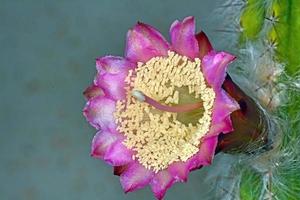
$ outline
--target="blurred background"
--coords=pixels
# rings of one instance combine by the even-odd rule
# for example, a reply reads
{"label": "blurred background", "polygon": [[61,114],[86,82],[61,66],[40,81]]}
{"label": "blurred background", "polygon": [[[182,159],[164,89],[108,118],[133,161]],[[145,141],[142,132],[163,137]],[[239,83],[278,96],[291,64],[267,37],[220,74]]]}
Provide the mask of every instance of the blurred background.
{"label": "blurred background", "polygon": [[[167,38],[170,24],[175,20],[191,15],[195,16],[198,30],[204,29],[216,47],[220,47],[216,39],[218,32],[214,32],[214,23],[209,23],[213,9],[217,6],[215,1],[203,0],[153,0],[149,1],[135,0],[54,0],[50,1],[42,0],[0,0],[0,135],[0,199],[6,200],[67,199],[78,200],[103,199],[110,200],[125,199],[129,200],[154,199],[149,188],[125,195],[121,188],[118,177],[112,175],[112,169],[102,161],[90,157],[90,143],[95,131],[86,121],[82,115],[82,109],[85,103],[82,92],[91,82],[96,72],[95,65],[95,58],[104,55],[123,55],[126,33],[138,20],[152,25],[159,29]],[[188,183],[184,184],[178,183],[167,192],[166,199],[177,199],[196,200],[203,196],[209,196],[209,191],[203,181],[206,177],[207,168],[191,173]]]}

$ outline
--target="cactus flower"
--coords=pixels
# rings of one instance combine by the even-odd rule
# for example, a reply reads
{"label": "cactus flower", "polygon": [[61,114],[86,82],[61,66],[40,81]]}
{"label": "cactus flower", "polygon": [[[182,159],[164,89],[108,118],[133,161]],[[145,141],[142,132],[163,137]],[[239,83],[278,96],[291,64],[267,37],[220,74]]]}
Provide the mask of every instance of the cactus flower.
{"label": "cactus flower", "polygon": [[105,56],[96,59],[97,74],[92,85],[87,88],[84,93],[87,100],[83,113],[89,123],[98,130],[92,141],[91,155],[104,161],[114,167],[114,173],[120,176],[120,182],[125,192],[131,192],[149,185],[157,199],[162,199],[167,191],[174,183],[187,181],[189,172],[212,163],[218,141],[219,134],[230,134],[233,130],[230,114],[239,108],[239,104],[226,93],[222,88],[228,65],[236,58],[227,52],[218,52],[213,49],[204,33],[195,34],[195,21],[193,17],[188,17],[181,21],[174,21],[170,28],[170,43],[152,26],[140,22],[127,32],[125,57]]}

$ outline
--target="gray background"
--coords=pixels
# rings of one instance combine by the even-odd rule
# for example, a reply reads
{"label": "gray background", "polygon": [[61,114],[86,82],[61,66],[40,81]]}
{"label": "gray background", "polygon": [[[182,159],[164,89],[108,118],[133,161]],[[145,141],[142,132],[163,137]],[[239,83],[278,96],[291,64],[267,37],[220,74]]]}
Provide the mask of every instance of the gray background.
{"label": "gray background", "polygon": [[[215,25],[209,22],[210,14],[216,6],[216,1],[192,0],[179,1],[171,0],[151,0],[147,1],[137,0],[59,0],[55,1],[33,0],[22,1],[14,0],[0,0],[0,126],[0,199],[22,199],[29,200],[42,199],[46,200],[61,199],[103,199],[107,200],[124,199],[130,200],[147,199],[154,199],[149,188],[125,195],[122,191],[118,178],[112,175],[112,169],[102,161],[94,159],[89,156],[90,142],[95,131],[84,119],[81,112],[85,102],[82,92],[92,80],[95,74],[95,58],[104,55],[123,55],[126,31],[139,20],[150,24],[156,27],[168,38],[169,25],[176,19],[181,19],[186,16],[192,15],[196,17],[198,29],[203,28],[212,39],[218,33],[210,30]],[[210,197],[209,191],[203,182],[207,172],[207,168],[192,173],[187,184],[177,184],[168,191],[165,199],[198,199],[202,196]],[[218,46],[218,41],[212,40],[214,44]]]}

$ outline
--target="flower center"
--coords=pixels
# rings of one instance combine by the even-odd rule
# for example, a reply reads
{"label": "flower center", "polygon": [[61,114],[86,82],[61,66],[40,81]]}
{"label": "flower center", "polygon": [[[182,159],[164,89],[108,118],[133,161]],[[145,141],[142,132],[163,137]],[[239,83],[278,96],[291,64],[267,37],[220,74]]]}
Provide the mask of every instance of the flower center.
{"label": "flower center", "polygon": [[126,88],[126,99],[118,101],[115,114],[116,121],[118,125],[117,129],[126,136],[124,143],[127,147],[135,151],[134,159],[136,159],[144,166],[157,172],[168,167],[172,163],[176,161],[185,161],[198,152],[201,139],[209,130],[211,121],[212,109],[215,97],[213,89],[207,86],[203,75],[200,68],[201,62],[197,57],[193,62],[186,57],[169,51],[167,57],[155,57],[145,63],[138,63],[138,67],[134,70],[130,70],[125,81],[128,85]]}

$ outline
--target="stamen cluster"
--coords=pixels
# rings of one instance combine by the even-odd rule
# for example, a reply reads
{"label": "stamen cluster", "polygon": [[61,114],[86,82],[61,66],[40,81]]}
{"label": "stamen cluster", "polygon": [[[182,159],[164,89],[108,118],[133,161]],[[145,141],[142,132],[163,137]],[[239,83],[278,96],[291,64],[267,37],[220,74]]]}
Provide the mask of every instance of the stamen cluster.
{"label": "stamen cluster", "polygon": [[[115,118],[118,125],[117,130],[126,136],[124,143],[126,146],[136,152],[133,159],[137,159],[142,165],[157,172],[168,167],[172,163],[176,161],[185,161],[198,152],[201,139],[209,130],[211,122],[212,110],[215,97],[215,93],[212,88],[208,87],[201,71],[201,60],[196,57],[193,61],[184,56],[169,51],[167,57],[154,57],[145,63],[138,63],[138,67],[134,70],[130,70],[125,81],[127,83],[126,92],[126,99],[118,101],[116,107]],[[202,113],[200,118],[196,123],[179,120],[178,113],[163,112],[144,102],[139,101],[131,95],[132,90],[137,90],[141,91],[146,95],[161,103],[169,106],[188,103],[192,99],[195,101],[202,101],[203,107],[197,111]]]}

